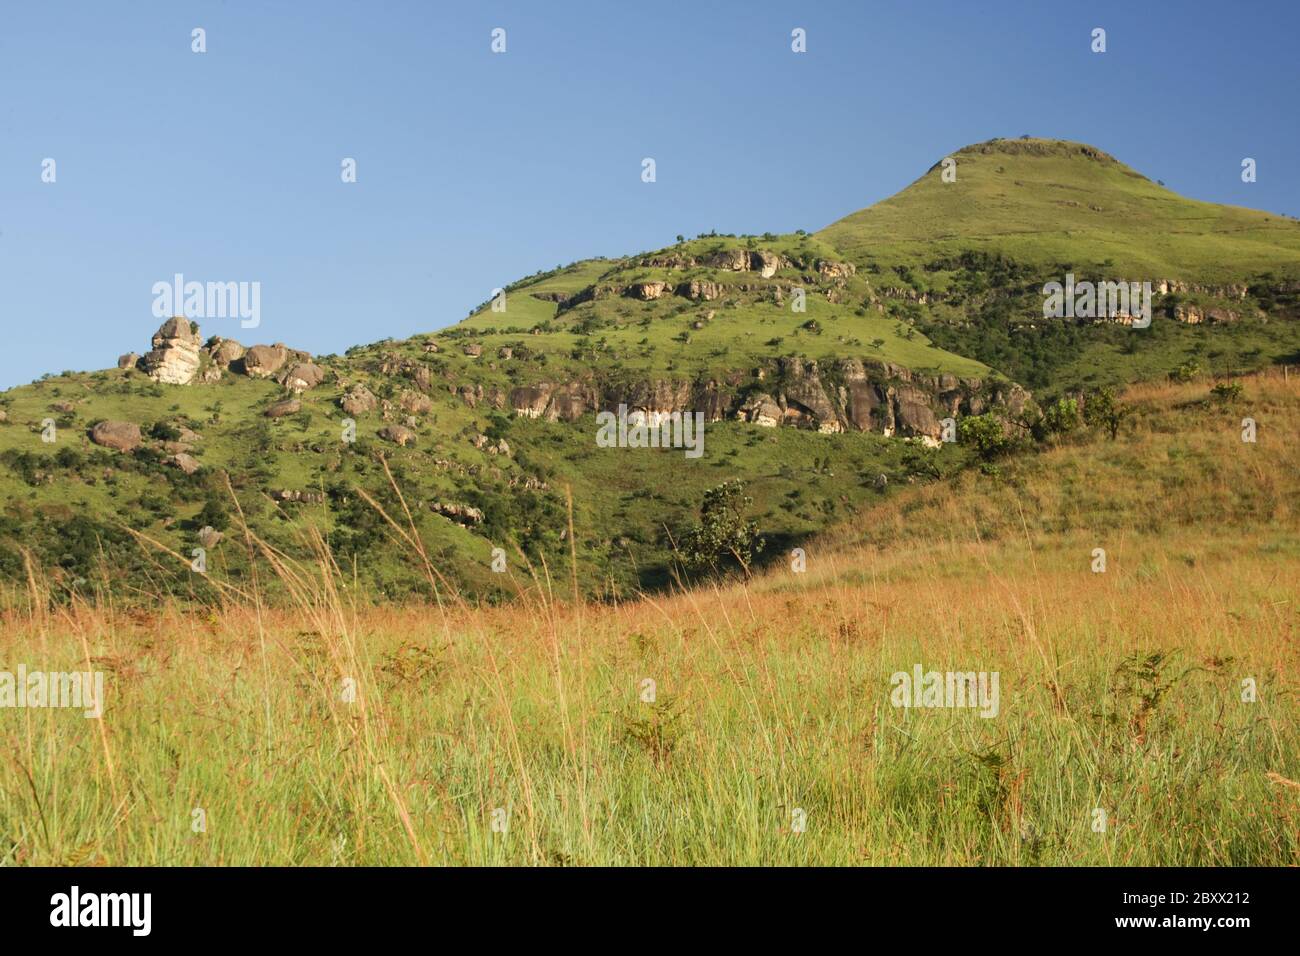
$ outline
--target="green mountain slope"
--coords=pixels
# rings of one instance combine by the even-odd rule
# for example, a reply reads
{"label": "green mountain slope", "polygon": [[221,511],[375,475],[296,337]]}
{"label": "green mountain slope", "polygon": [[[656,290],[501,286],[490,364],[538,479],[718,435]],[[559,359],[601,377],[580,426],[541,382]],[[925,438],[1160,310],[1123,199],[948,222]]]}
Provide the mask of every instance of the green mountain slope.
{"label": "green mountain slope", "polygon": [[[10,589],[0,602],[21,600],[28,567],[51,576],[65,595],[111,590],[134,600],[165,590],[215,600],[224,588],[266,587],[251,575],[250,547],[311,560],[310,534],[318,530],[366,597],[432,596],[434,587],[411,542],[416,534],[437,573],[464,594],[506,599],[539,575],[567,580],[571,549],[577,553],[576,579],[589,594],[622,595],[670,580],[675,545],[695,522],[704,492],[732,478],[743,479],[770,558],[910,484],[940,481],[989,455],[969,441],[942,442],[943,419],[980,419],[1019,442],[1042,433],[1037,406],[1064,394],[1149,378],[1240,370],[1300,357],[1300,226],[1288,219],[1181,199],[1089,147],[1041,140],[975,145],[957,153],[957,181],[944,184],[939,166],[897,196],[812,235],[702,236],[633,256],[587,260],[520,280],[444,331],[315,357],[276,345],[249,350],[177,320],[163,325],[146,357],[107,371],[61,374],[0,394],[0,576]],[[1042,318],[1042,284],[1068,271],[1087,277],[1159,282],[1150,328]],[[676,448],[602,447],[596,414],[622,406],[654,416],[698,413],[707,424],[699,458]],[[191,554],[200,545],[207,551],[204,573],[191,570]],[[496,547],[507,556],[506,572],[493,569]]]}
{"label": "green mountain slope", "polygon": [[1204,285],[1226,285],[1241,281],[1243,275],[1269,273],[1300,278],[1300,220],[1254,210],[1197,201],[1176,194],[1091,146],[1052,140],[1001,140],[968,146],[954,153],[956,181],[944,182],[940,162],[910,186],[890,198],[845,217],[816,234],[859,264],[875,259],[917,266],[968,250],[999,254],[1027,265],[1048,267],[1067,262],[1083,268],[1107,264],[1128,279],[1154,281],[1173,278]]}

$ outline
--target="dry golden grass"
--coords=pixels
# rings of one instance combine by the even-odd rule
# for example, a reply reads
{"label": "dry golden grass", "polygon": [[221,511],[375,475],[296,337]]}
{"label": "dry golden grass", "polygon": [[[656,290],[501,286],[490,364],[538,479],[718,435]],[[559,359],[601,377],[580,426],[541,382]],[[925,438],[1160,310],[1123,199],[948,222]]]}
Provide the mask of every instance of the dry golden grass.
{"label": "dry golden grass", "polygon": [[[1132,430],[1117,441],[1072,444],[951,486],[914,488],[808,553],[807,574],[778,566],[747,585],[708,586],[606,607],[565,600],[566,582],[521,582],[522,599],[506,608],[360,606],[341,595],[326,554],[315,567],[265,555],[295,590],[296,608],[51,608],[35,580],[27,610],[5,617],[0,644],[7,666],[106,670],[109,690],[102,722],[69,710],[0,709],[0,861],[11,863],[244,864],[1093,864],[1290,865],[1300,861],[1300,756],[1296,749],[1300,558],[1295,433],[1282,431],[1300,406],[1298,383],[1251,382],[1244,401],[1260,422],[1259,444],[1241,449],[1238,410],[1188,405],[1206,386],[1141,389]],[[894,708],[889,675],[923,668],[1000,673],[1000,711],[987,720],[971,710]],[[1106,548],[1106,573],[1090,571],[1094,547]],[[509,821],[503,833],[492,829],[496,809]],[[403,541],[421,567],[418,542]]]}

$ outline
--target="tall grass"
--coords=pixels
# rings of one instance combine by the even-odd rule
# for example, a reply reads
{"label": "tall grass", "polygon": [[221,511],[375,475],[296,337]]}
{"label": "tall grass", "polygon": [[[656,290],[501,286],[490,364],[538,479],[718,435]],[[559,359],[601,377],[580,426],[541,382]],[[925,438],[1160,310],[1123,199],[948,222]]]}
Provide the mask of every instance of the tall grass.
{"label": "tall grass", "polygon": [[[33,573],[27,610],[3,619],[2,666],[106,670],[108,691],[102,722],[72,710],[0,709],[0,862],[31,864],[1087,864],[1286,865],[1300,862],[1300,781],[1296,692],[1300,535],[1288,516],[1297,478],[1260,447],[1253,487],[1273,485],[1276,508],[1143,524],[1132,510],[1066,528],[1013,501],[1014,481],[1043,492],[1062,467],[1172,449],[1182,434],[1161,424],[1213,414],[1180,390],[1136,396],[1151,409],[1120,442],[1063,447],[997,483],[966,487],[950,505],[931,487],[884,507],[876,528],[928,513],[931,534],[909,527],[886,547],[860,532],[809,550],[806,575],[779,568],[747,585],[709,585],[614,606],[583,605],[542,565],[509,608],[470,608],[442,589],[439,607],[370,606],[353,594],[321,541],[315,562],[297,563],[248,535],[245,543],[294,595],[294,607],[267,607],[246,593],[209,612],[173,605],[146,612],[99,604],[51,605]],[[989,720],[970,710],[908,710],[891,706],[889,676],[919,663],[929,670],[998,671],[1001,710]],[[401,514],[386,516],[413,565],[439,580]],[[1295,388],[1257,382],[1255,399],[1295,411]],[[1184,493],[1217,495],[1222,482],[1211,473]],[[1090,572],[1091,550],[1107,548],[1106,573]],[[1003,517],[970,521],[991,499]],[[1254,703],[1241,699],[1247,677],[1258,687]]]}

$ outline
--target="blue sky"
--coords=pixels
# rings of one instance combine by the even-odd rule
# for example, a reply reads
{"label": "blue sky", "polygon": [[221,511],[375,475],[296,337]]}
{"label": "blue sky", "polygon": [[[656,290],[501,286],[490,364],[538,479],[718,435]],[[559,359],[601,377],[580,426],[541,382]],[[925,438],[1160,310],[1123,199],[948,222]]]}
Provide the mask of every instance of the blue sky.
{"label": "blue sky", "polygon": [[[1026,133],[1088,141],[1187,196],[1300,215],[1297,58],[1292,47],[1300,20],[1295,3],[837,2],[474,3],[240,0],[5,1],[0,18],[0,388],[50,372],[110,367],[120,352],[145,350],[154,328],[152,285],[179,272],[193,280],[261,282],[261,327],[242,331],[234,319],[204,321],[203,332],[330,353],[354,344],[446,327],[512,279],[591,255],[618,255],[669,244],[677,233],[813,230],[898,191],[946,153],[971,142]],[[1246,155],[1258,161],[1258,182],[1242,184],[1239,164]],[[791,53],[790,30],[807,29],[808,53]],[[1090,31],[1107,29],[1107,53],[1090,53]],[[342,158],[356,158],[358,182],[341,183]],[[507,30],[507,53],[489,51],[494,27]],[[194,27],[206,29],[207,53],[190,52]],[[642,158],[657,162],[657,183],[641,182]],[[57,162],[57,183],[40,182],[45,157]]]}

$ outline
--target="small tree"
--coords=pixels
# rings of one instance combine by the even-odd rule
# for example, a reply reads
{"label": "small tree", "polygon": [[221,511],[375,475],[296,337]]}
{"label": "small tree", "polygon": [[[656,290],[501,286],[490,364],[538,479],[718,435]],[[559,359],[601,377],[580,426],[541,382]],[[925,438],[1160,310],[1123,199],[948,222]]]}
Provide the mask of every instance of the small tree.
{"label": "small tree", "polygon": [[974,448],[980,458],[987,462],[1009,451],[1012,443],[1006,434],[1000,421],[989,413],[961,418],[958,425],[958,438],[960,443]]}
{"label": "small tree", "polygon": [[1128,417],[1130,409],[1118,403],[1113,390],[1109,387],[1102,387],[1088,396],[1084,406],[1084,421],[1090,427],[1104,427],[1108,432],[1111,440],[1115,440],[1123,420]]}
{"label": "small tree", "polygon": [[745,513],[752,504],[752,499],[744,494],[745,484],[738,479],[732,479],[705,492],[700,511],[700,524],[689,531],[683,538],[681,552],[687,568],[719,570],[719,563],[732,559],[738,564],[746,578],[750,577],[752,561],[765,545],[756,523],[745,520]]}

